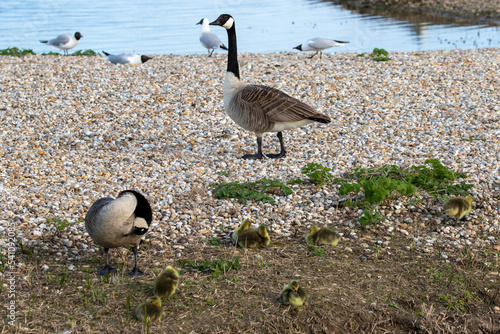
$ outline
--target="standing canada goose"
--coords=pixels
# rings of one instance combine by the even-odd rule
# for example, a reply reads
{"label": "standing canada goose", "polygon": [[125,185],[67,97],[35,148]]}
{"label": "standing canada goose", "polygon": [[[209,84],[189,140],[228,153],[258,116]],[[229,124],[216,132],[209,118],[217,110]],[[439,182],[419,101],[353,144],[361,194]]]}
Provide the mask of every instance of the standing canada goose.
{"label": "standing canada goose", "polygon": [[81,32],[77,32],[73,35],[68,33],[69,34],[62,34],[53,39],[47,40],[42,40],[39,42],[54,46],[60,49],[64,50],[64,54],[68,56],[68,49],[74,48],[74,47],[78,45],[79,41],[83,36],[79,33]]}
{"label": "standing canada goose", "polygon": [[270,243],[270,237],[267,231],[265,224],[261,224],[258,229],[253,228],[249,228],[239,234],[237,239],[237,243],[240,247],[245,248],[266,248]]}
{"label": "standing canada goose", "polygon": [[155,280],[154,285],[154,293],[156,297],[162,298],[166,298],[171,296],[174,294],[178,284],[179,278],[179,274],[177,270],[171,266],[167,266],[160,274]]}
{"label": "standing canada goose", "polygon": [[310,232],[306,236],[306,241],[308,245],[329,245],[336,246],[340,239],[340,235],[336,232],[330,229],[326,228],[319,228],[315,225],[310,226]]}
{"label": "standing canada goose", "polygon": [[233,244],[236,244],[237,241],[239,236],[245,231],[249,229],[250,229],[251,225],[254,222],[250,219],[244,219],[240,226],[233,231],[232,238]]}
{"label": "standing canada goose", "polygon": [[307,299],[307,294],[303,288],[299,286],[299,282],[293,280],[283,288],[280,295],[278,299],[279,302],[285,305],[289,304],[293,306],[302,306]]}
{"label": "standing canada goose", "polygon": [[222,49],[227,50],[227,48],[221,41],[217,35],[210,31],[209,22],[208,17],[200,20],[197,24],[203,25],[202,26],[199,39],[201,44],[207,49],[209,58],[212,55],[215,49]]}
{"label": "standing canada goose", "polygon": [[320,58],[321,60],[322,50],[335,46],[341,46],[350,43],[346,41],[342,41],[334,40],[323,38],[317,38],[319,37],[308,40],[306,43],[304,43],[292,48],[301,51],[316,51],[309,59],[313,58],[316,54],[320,53]]}
{"label": "standing canada goose", "polygon": [[248,131],[254,132],[257,137],[257,154],[245,154],[242,159],[262,159],[262,135],[266,132],[277,132],[277,136],[280,142],[280,154],[266,154],[270,158],[279,158],[284,157],[286,153],[283,141],[282,131],[299,127],[313,122],[330,123],[331,119],[327,116],[317,112],[311,107],[279,90],[267,86],[246,84],[240,80],[239,67],[237,57],[237,42],[234,18],[227,14],[223,14],[209,24],[223,26],[227,31],[229,49],[227,71],[224,82],[223,92],[224,106],[227,114],[234,122]]}
{"label": "standing canada goose", "polygon": [[115,199],[108,197],[102,198],[93,203],[86,215],[85,220],[85,226],[87,231],[95,243],[103,247],[105,252],[106,264],[104,268],[97,272],[102,275],[108,273],[115,273],[118,271],[111,267],[109,263],[108,254],[109,248],[115,248],[128,245],[132,245],[134,254],[134,268],[128,274],[132,276],[144,274],[138,269],[137,262],[138,247],[142,236],[147,232],[152,221],[152,210],[150,205],[145,197],[137,191],[130,190],[126,190],[119,193],[118,197]]}
{"label": "standing canada goose", "polygon": [[473,201],[472,197],[466,196],[465,198],[461,197],[455,197],[447,199],[444,204],[444,209],[447,215],[456,219],[456,223],[471,211],[471,205]]}
{"label": "standing canada goose", "polygon": [[102,51],[103,53],[111,63],[116,64],[121,64],[138,65],[144,63],[149,60],[154,58],[148,56],[136,54],[128,53],[129,54],[124,53],[120,54],[110,54],[104,51]]}
{"label": "standing canada goose", "polygon": [[134,312],[135,316],[139,321],[144,322],[145,317],[146,315],[149,321],[154,321],[161,320],[163,314],[161,306],[161,299],[156,296],[148,298],[146,302],[140,304],[135,308]]}

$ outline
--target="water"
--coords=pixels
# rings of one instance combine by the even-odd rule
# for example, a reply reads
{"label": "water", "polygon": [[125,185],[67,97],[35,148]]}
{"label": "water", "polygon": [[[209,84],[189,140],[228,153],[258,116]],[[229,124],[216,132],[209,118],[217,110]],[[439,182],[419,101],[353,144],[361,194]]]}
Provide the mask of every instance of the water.
{"label": "water", "polygon": [[[52,47],[39,43],[39,39],[50,39],[61,33],[80,31],[84,37],[74,50],[89,49],[114,53],[133,52],[144,54],[190,54],[207,52],[198,41],[200,26],[195,24],[204,17],[214,20],[222,13],[230,13],[236,20],[239,52],[270,52],[287,51],[313,37],[322,37],[350,41],[348,45],[327,50],[329,52],[368,52],[377,47],[392,51],[417,51],[460,48],[465,49],[500,47],[500,27],[481,25],[464,26],[455,23],[437,24],[429,22],[426,18],[406,20],[354,12],[328,2],[300,0],[255,1],[250,4],[242,0],[226,1],[179,0],[175,1],[138,0],[132,1],[106,0],[88,0],[84,1],[64,0],[47,1],[43,0],[1,0],[0,5],[0,49],[14,46],[32,49],[36,52],[60,51]],[[215,26],[211,28],[226,45],[227,37],[223,28]]]}

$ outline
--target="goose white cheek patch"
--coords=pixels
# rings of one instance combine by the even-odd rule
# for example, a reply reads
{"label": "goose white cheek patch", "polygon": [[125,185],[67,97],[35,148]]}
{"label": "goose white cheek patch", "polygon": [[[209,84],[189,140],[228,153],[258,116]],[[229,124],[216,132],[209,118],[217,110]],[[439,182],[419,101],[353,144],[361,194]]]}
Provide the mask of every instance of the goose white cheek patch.
{"label": "goose white cheek patch", "polygon": [[229,18],[229,19],[223,26],[224,28],[229,29],[233,26],[234,22],[233,18]]}

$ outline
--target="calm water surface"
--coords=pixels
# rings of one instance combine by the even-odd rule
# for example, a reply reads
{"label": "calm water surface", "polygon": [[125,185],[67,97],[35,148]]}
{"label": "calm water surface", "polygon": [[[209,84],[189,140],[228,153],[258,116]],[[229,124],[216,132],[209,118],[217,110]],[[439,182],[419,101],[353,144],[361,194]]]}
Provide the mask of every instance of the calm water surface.
{"label": "calm water surface", "polygon": [[[460,48],[465,49],[500,47],[500,28],[486,25],[460,26],[456,24],[434,24],[424,19],[410,21],[354,12],[328,2],[301,0],[287,0],[246,2],[241,0],[229,1],[203,1],[199,0],[175,1],[137,0],[133,1],[103,0],[70,1],[66,0],[26,0],[20,1],[0,0],[0,48],[12,47],[29,48],[37,52],[59,51],[58,49],[39,43],[39,39],[50,39],[61,33],[80,31],[84,37],[74,50],[84,49],[103,50],[113,53],[134,52],[145,54],[190,54],[207,52],[198,42],[200,26],[195,24],[204,17],[214,20],[222,13],[229,13],[235,17],[240,52],[268,52],[287,51],[313,37],[322,37],[350,41],[347,46],[329,49],[328,52],[367,52],[376,47],[392,51],[417,51]],[[226,32],[220,27],[211,28],[227,45]]]}

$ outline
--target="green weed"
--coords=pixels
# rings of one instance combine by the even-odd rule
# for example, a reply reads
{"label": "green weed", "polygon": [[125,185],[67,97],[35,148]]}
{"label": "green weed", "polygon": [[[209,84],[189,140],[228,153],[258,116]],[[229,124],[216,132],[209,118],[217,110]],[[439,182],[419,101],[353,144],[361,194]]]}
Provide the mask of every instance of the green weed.
{"label": "green weed", "polygon": [[264,178],[264,179],[252,182],[250,181],[241,183],[237,181],[236,182],[212,184],[214,188],[213,197],[220,199],[236,198],[239,203],[246,203],[249,201],[261,201],[264,203],[274,204],[274,199],[270,196],[268,194],[282,195],[287,196],[294,192],[281,182]]}
{"label": "green weed", "polygon": [[12,48],[1,49],[0,51],[0,55],[5,56],[14,56],[19,57],[23,56],[27,54],[35,54],[32,49],[20,49],[16,47],[10,47]]}
{"label": "green weed", "polygon": [[392,59],[388,56],[388,52],[384,49],[376,48],[375,47],[373,51],[370,55],[370,59],[374,61],[380,62],[383,61],[388,61]]}
{"label": "green weed", "polygon": [[437,300],[443,302],[447,308],[454,310],[459,310],[466,313],[467,308],[467,304],[472,301],[472,297],[468,291],[462,290],[455,290],[455,294],[440,294]]}
{"label": "green weed", "polygon": [[56,56],[61,56],[61,54],[57,52],[51,51],[47,53],[42,53],[39,55],[43,55]]}
{"label": "green weed", "polygon": [[364,209],[362,212],[362,216],[360,217],[359,221],[361,225],[366,225],[373,224],[375,225],[379,223],[381,219],[380,217],[380,213],[376,211],[374,212],[368,209]]}
{"label": "green weed", "polygon": [[88,50],[80,50],[76,51],[69,55],[74,56],[95,56],[99,55],[99,53],[94,51],[90,49],[86,49]]}
{"label": "green weed", "polygon": [[335,177],[334,182],[340,184],[339,195],[344,196],[350,193],[359,194],[361,191],[365,196],[358,200],[346,200],[343,206],[357,206],[365,209],[360,220],[361,223],[367,225],[373,222],[378,222],[380,217],[375,209],[388,198],[393,197],[397,194],[401,196],[407,196],[415,194],[419,189],[433,196],[440,196],[456,194],[466,195],[473,185],[460,180],[464,179],[468,176],[463,173],[457,173],[445,167],[437,159],[427,159],[424,165],[415,166],[405,169],[403,169],[396,165],[384,165],[378,168],[357,168],[344,179]]}
{"label": "green weed", "polygon": [[67,228],[66,227],[70,226],[70,222],[69,222],[66,220],[58,218],[48,218],[50,219],[46,219],[46,224],[50,224],[55,223],[59,231],[62,231]]}
{"label": "green weed", "polygon": [[316,186],[321,187],[327,184],[328,180],[332,179],[333,175],[330,173],[331,169],[316,163],[308,163],[307,166],[302,168],[301,172],[309,177]]}
{"label": "green weed", "polygon": [[215,238],[212,238],[205,240],[205,244],[210,245],[220,245],[221,243],[220,239],[213,237]]}
{"label": "green weed", "polygon": [[325,251],[321,248],[315,246],[311,244],[309,245],[308,245],[311,250],[313,250],[312,254],[315,256],[321,256],[321,257],[325,256]]}
{"label": "green weed", "polygon": [[176,261],[179,265],[185,268],[189,268],[191,271],[200,272],[210,272],[210,276],[213,280],[218,277],[222,274],[224,274],[231,270],[238,270],[241,268],[241,264],[239,262],[239,257],[233,257],[231,261],[222,259],[220,256],[216,261],[203,260],[202,262],[193,262],[189,260],[182,259]]}

